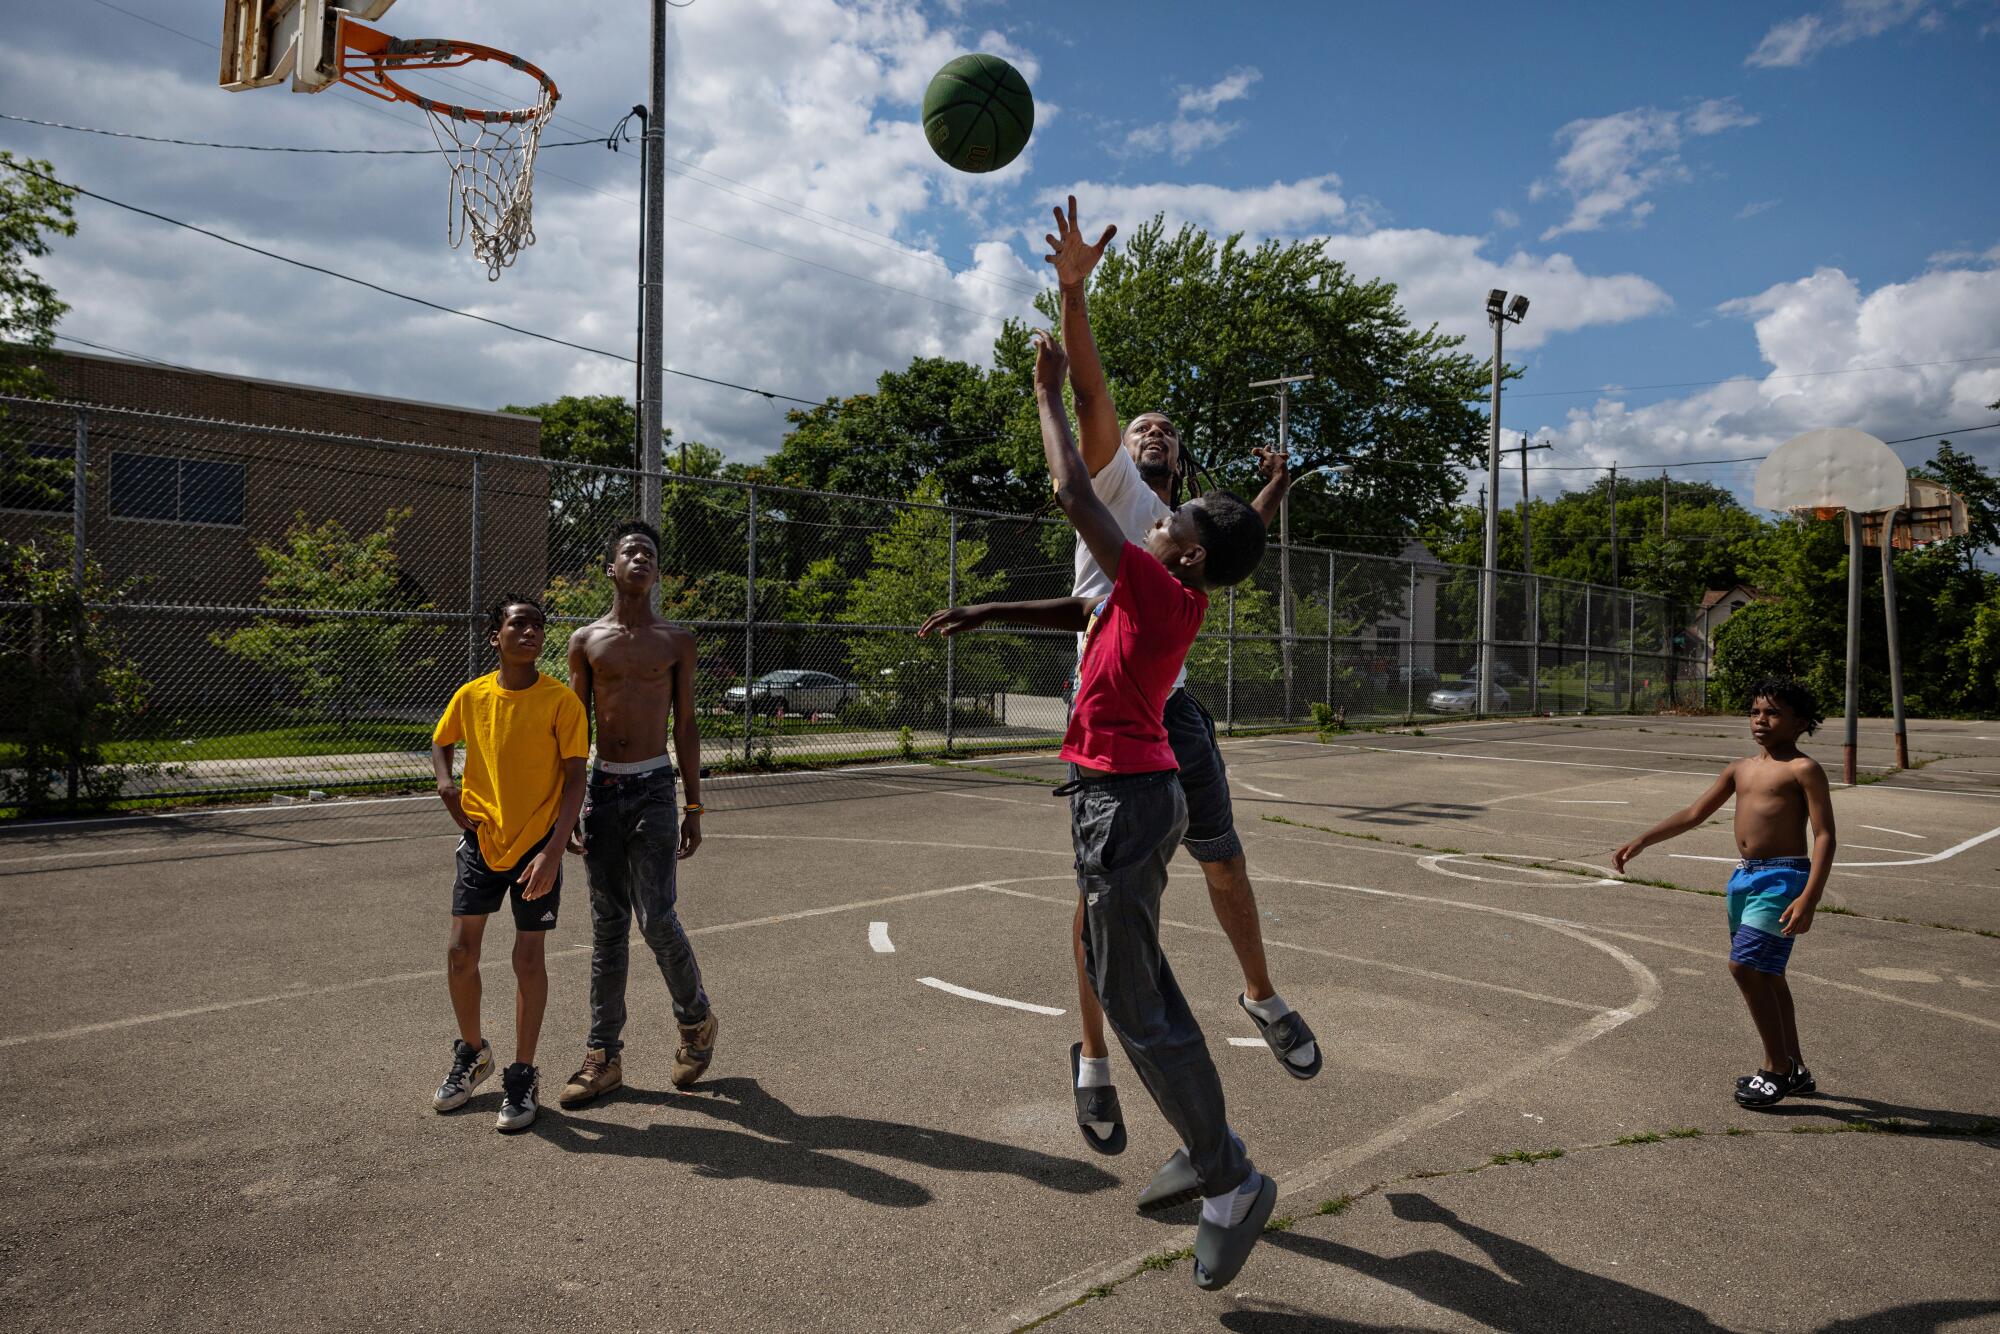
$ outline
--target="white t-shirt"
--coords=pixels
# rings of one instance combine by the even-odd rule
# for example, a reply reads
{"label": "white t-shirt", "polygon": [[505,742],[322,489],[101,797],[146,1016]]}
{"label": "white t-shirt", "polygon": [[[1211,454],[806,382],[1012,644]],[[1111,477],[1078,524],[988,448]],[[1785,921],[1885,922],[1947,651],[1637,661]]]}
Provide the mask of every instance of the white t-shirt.
{"label": "white t-shirt", "polygon": [[[1146,532],[1161,518],[1173,512],[1140,477],[1135,463],[1122,445],[1115,449],[1111,460],[1091,480],[1096,496],[1112,514],[1127,540],[1143,545]],[[1114,583],[1102,570],[1080,537],[1075,544],[1072,596],[1097,599],[1110,596]],[[1186,671],[1184,662],[1174,682],[1175,689],[1185,684]],[[1080,660],[1085,636],[1078,635],[1078,654]]]}

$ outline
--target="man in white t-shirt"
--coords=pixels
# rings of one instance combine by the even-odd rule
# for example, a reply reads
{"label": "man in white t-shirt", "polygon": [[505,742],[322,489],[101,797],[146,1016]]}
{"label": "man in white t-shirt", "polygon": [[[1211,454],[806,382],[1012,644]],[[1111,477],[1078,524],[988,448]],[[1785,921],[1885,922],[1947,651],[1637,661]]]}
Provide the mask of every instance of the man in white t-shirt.
{"label": "man in white t-shirt", "polygon": [[[1240,1003],[1290,1075],[1309,1080],[1323,1063],[1311,1028],[1279,995],[1269,977],[1256,903],[1233,818],[1226,773],[1211,716],[1185,687],[1184,664],[1162,718],[1176,757],[1190,819],[1183,844],[1202,867],[1214,912],[1237,957],[1245,981]],[[1178,431],[1164,413],[1139,414],[1120,431],[1088,320],[1087,281],[1116,228],[1107,228],[1095,246],[1084,241],[1076,225],[1076,199],[1069,198],[1067,215],[1056,209],[1057,234],[1048,237],[1059,282],[1062,340],[1070,359],[1070,380],[1079,426],[1079,450],[1092,475],[1092,488],[1131,541],[1140,542],[1153,523],[1172,512],[1185,460]],[[1111,1084],[1103,1018],[1083,967],[1082,903],[1078,903],[1076,945],[1083,1040],[1075,1056],[1078,1121],[1087,1143],[1100,1152],[1117,1152],[1125,1143],[1115,1090]],[[1251,504],[1275,531],[1279,503],[1290,484],[1287,462],[1277,451],[1255,450],[1266,485]],[[1162,1170],[1140,1200],[1149,1207],[1174,1202],[1193,1186],[1183,1151]],[[1081,542],[1076,545],[1073,596],[1108,596],[1112,585]]]}

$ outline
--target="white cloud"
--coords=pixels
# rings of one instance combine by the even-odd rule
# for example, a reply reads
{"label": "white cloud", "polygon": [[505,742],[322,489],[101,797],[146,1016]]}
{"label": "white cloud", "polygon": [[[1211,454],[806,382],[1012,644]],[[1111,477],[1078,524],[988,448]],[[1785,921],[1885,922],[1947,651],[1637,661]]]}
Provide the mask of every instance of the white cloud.
{"label": "white cloud", "polygon": [[1775,24],[1745,59],[1747,67],[1788,68],[1807,64],[1822,50],[1879,35],[1914,19],[1923,31],[1935,31],[1943,20],[1926,0],[1846,0],[1823,14],[1806,14]]}
{"label": "white cloud", "polygon": [[1386,278],[1396,283],[1405,309],[1419,328],[1434,323],[1448,332],[1476,336],[1484,334],[1483,295],[1494,286],[1526,293],[1534,304],[1530,319],[1510,334],[1511,346],[1530,350],[1554,335],[1586,327],[1628,321],[1668,309],[1672,300],[1655,283],[1635,274],[1593,275],[1582,272],[1571,257],[1561,254],[1537,256],[1520,249],[1502,258],[1487,254],[1487,238],[1422,229],[1370,228],[1340,191],[1340,179],[1330,175],[1243,189],[1161,183],[1127,186],[1080,181],[1050,200],[1074,193],[1087,211],[1086,229],[1115,221],[1126,231],[1160,212],[1171,229],[1190,222],[1216,233],[1244,232],[1248,239],[1323,237],[1329,254],[1347,263],[1358,279]]}
{"label": "white cloud", "polygon": [[1542,199],[1559,190],[1572,200],[1569,218],[1541,233],[1544,241],[1569,233],[1598,230],[1621,216],[1634,223],[1644,220],[1654,206],[1645,197],[1664,186],[1689,180],[1693,174],[1679,155],[1686,138],[1710,136],[1728,129],[1757,124],[1758,117],[1743,110],[1733,99],[1708,99],[1680,112],[1647,107],[1571,122],[1558,131],[1554,140],[1565,149],[1555,165],[1553,179],[1539,179],[1530,186],[1530,199]]}
{"label": "white cloud", "polygon": [[1184,86],[1181,90],[1177,108],[1183,113],[1212,114],[1223,104],[1248,97],[1251,86],[1261,79],[1261,73],[1256,67],[1243,67],[1231,72],[1204,90]]}
{"label": "white cloud", "polygon": [[1241,122],[1215,120],[1214,113],[1225,103],[1248,98],[1250,87],[1263,77],[1255,67],[1243,67],[1231,72],[1207,88],[1180,87],[1176,114],[1172,119],[1140,126],[1127,133],[1124,147],[1129,154],[1154,154],[1167,150],[1176,162],[1185,162],[1196,154],[1227,141],[1243,128]]}
{"label": "white cloud", "polygon": [[[1721,314],[1751,319],[1766,375],[1719,384],[1690,395],[1636,408],[1610,394],[1589,407],[1573,409],[1553,436],[1566,452],[1600,464],[1761,455],[1798,432],[1825,426],[1852,426],[1889,439],[1981,424],[1993,418],[1987,405],[2000,398],[2000,367],[1993,335],[2000,322],[2000,268],[1933,268],[1907,281],[1865,292],[1847,272],[1830,267],[1720,306]],[[2000,456],[2000,444],[1988,434],[1965,436],[1958,444],[1990,461]],[[1927,456],[1935,441],[1917,441],[1900,450],[1908,461]],[[1725,479],[1744,491],[1755,467],[1746,464]]]}
{"label": "white cloud", "polygon": [[1739,220],[1745,220],[1758,215],[1778,206],[1782,201],[1776,198],[1750,202],[1745,205],[1736,213],[1735,218]]}

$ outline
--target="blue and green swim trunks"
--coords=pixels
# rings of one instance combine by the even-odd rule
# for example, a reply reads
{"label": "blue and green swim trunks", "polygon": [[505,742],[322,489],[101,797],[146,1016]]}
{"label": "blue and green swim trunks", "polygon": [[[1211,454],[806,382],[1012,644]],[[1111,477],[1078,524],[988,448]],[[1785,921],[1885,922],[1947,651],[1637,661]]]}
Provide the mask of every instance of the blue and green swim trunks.
{"label": "blue and green swim trunks", "polygon": [[1812,866],[1807,856],[1740,860],[1727,885],[1727,904],[1731,941],[1730,961],[1768,974],[1783,975],[1796,938],[1784,935],[1779,916],[1803,892]]}

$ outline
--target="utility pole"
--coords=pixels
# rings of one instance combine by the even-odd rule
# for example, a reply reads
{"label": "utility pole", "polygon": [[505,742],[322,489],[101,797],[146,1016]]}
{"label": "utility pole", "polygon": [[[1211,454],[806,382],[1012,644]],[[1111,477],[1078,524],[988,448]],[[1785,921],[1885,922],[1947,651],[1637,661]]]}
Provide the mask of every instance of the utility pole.
{"label": "utility pole", "polygon": [[1530,444],[1525,441],[1520,445],[1506,452],[1519,454],[1520,460],[1521,490],[1521,510],[1520,519],[1524,574],[1530,577],[1523,582],[1524,607],[1523,639],[1528,647],[1529,661],[1527,674],[1529,686],[1529,712],[1538,712],[1538,653],[1539,627],[1536,622],[1536,594],[1534,585],[1530,523],[1530,495],[1527,458],[1529,452],[1552,449],[1551,443]]}
{"label": "utility pole", "polygon": [[1480,666],[1477,695],[1478,713],[1491,714],[1495,663],[1499,483],[1502,379],[1504,374],[1503,336],[1506,323],[1520,323],[1530,306],[1527,297],[1517,294],[1511,297],[1503,289],[1491,289],[1485,308],[1494,333],[1487,485],[1482,507],[1485,512],[1485,535],[1480,604]]}
{"label": "utility pole", "polygon": [[[1289,722],[1294,712],[1294,621],[1292,583],[1290,578],[1289,485],[1280,502],[1280,574],[1281,650],[1284,691],[1284,719]],[[1313,375],[1296,375],[1249,383],[1249,387],[1277,386],[1279,409],[1279,449],[1288,472],[1290,467],[1289,429],[1289,393],[1292,385],[1313,379]]]}
{"label": "utility pole", "polygon": [[664,286],[664,154],[667,0],[651,0],[651,62],[648,106],[643,137],[643,204],[642,335],[639,412],[641,436],[641,512],[646,521],[658,527],[661,516],[661,445],[664,422],[663,386]]}
{"label": "utility pole", "polygon": [[1668,537],[1668,524],[1669,502],[1668,479],[1667,471],[1663,469],[1661,480],[1661,537],[1664,542]]}
{"label": "utility pole", "polygon": [[1611,584],[1614,589],[1620,587],[1620,578],[1618,548],[1617,477],[1617,468],[1614,464],[1609,470],[1609,500]]}

